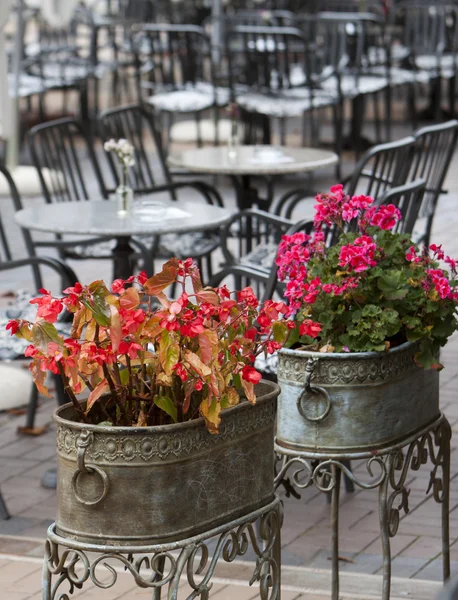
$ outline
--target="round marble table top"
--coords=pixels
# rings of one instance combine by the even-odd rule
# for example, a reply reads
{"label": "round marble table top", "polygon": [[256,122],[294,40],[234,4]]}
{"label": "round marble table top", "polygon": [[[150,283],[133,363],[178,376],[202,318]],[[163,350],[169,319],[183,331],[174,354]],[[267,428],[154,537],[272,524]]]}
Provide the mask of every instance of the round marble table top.
{"label": "round marble table top", "polygon": [[143,214],[134,213],[125,217],[117,216],[117,201],[98,200],[94,201],[68,202],[42,205],[21,210],[15,213],[15,220],[23,228],[55,233],[125,237],[137,235],[176,233],[214,229],[225,224],[235,211],[190,200],[164,201],[160,207],[143,208]]}
{"label": "round marble table top", "polygon": [[335,165],[339,160],[337,155],[333,152],[325,150],[304,147],[300,148],[265,146],[243,145],[238,148],[236,157],[229,157],[228,148],[223,146],[215,147],[207,147],[187,150],[168,156],[168,165],[185,169],[191,172],[215,174],[238,175],[269,175],[305,172],[317,170],[329,166]]}

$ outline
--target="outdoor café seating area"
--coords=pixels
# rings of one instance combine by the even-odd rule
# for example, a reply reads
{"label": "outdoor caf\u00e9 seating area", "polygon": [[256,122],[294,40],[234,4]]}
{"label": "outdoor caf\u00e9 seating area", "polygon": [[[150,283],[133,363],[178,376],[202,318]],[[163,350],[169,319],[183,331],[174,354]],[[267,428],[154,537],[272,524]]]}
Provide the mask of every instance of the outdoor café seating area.
{"label": "outdoor caf\u00e9 seating area", "polygon": [[[391,600],[458,599],[458,472],[454,438],[458,422],[458,337],[454,333],[458,244],[458,3],[451,0],[0,0],[0,586],[7,600],[134,599]],[[230,430],[223,417],[255,398],[260,378],[275,397],[271,410],[260,401]],[[104,538],[103,527],[123,521],[122,501],[155,493],[154,501],[140,500],[137,520]],[[116,427],[159,431],[164,438],[116,438]],[[178,466],[196,450],[200,453],[189,484]],[[196,426],[165,441],[171,427],[196,424],[199,416],[205,427],[199,435]],[[244,432],[233,459],[225,457],[233,429]],[[85,407],[73,431],[65,404]],[[130,471],[121,494],[112,500],[115,479]],[[421,364],[427,368],[403,384],[402,375]],[[98,423],[86,419],[95,405],[101,416]],[[354,352],[362,354],[355,366],[345,362]],[[384,387],[390,378],[401,381],[394,391]],[[248,350],[259,335],[262,350]],[[227,444],[221,451],[205,435]],[[411,343],[420,353],[402,355]],[[334,352],[340,363],[325,365]],[[169,520],[180,535],[166,532]],[[116,410],[102,400],[115,397]],[[159,469],[139,476],[148,465]]]}

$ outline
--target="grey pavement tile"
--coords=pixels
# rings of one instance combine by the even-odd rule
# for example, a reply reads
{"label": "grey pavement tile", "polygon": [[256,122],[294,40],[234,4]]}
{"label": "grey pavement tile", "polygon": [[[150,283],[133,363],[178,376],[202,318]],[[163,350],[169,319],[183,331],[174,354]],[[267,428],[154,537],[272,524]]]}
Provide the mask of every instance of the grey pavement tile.
{"label": "grey pavement tile", "polygon": [[[442,561],[440,558],[432,561],[423,568],[415,573],[413,576],[414,578],[419,579],[435,581],[442,581],[443,576],[442,565]],[[458,573],[458,561],[451,561],[451,572],[452,576],[456,576]]]}
{"label": "grey pavement tile", "polygon": [[[400,556],[393,559],[392,564],[392,576],[394,577],[411,578],[417,572],[426,566],[428,562],[428,558],[415,558],[403,556]],[[382,565],[380,565],[380,569],[376,572],[379,574],[382,574]]]}
{"label": "grey pavement tile", "polygon": [[28,517],[20,517],[14,516],[7,520],[0,520],[0,534],[17,535],[25,535],[24,532],[39,524],[41,521],[40,519]]}

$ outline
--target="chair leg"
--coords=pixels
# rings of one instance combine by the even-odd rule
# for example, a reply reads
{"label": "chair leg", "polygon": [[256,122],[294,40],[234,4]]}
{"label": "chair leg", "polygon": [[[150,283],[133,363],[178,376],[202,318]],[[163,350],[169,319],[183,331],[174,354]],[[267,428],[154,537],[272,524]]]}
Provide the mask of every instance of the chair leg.
{"label": "chair leg", "polygon": [[0,491],[0,519],[2,520],[6,520],[10,518],[10,515],[7,509],[6,504],[2,495],[1,490]]}
{"label": "chair leg", "polygon": [[448,83],[449,105],[449,111],[450,113],[449,118],[454,120],[455,116],[455,95],[456,81],[456,77],[454,76],[449,79]]}
{"label": "chair leg", "polygon": [[38,390],[33,383],[28,404],[26,422],[25,426],[27,429],[31,429],[34,427],[36,411],[38,404]]}
{"label": "chair leg", "polygon": [[416,93],[416,85],[417,84],[413,83],[408,85],[408,106],[409,114],[412,120],[412,129],[415,130],[417,129],[417,118],[416,101],[415,97]]}

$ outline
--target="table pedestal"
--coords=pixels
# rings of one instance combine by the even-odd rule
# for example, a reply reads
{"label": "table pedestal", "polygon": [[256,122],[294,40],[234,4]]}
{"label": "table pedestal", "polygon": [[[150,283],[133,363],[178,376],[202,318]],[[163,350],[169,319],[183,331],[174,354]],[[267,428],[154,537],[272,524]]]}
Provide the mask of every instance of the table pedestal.
{"label": "table pedestal", "polygon": [[[421,431],[402,440],[397,444],[372,452],[361,452],[356,449],[352,452],[336,453],[291,450],[275,444],[275,449],[279,460],[277,464],[276,487],[285,481],[287,488],[304,489],[314,485],[322,492],[331,493],[332,563],[332,600],[339,600],[339,504],[340,482],[342,472],[356,485],[363,489],[379,489],[379,512],[383,559],[383,577],[382,600],[389,600],[391,583],[391,561],[390,538],[395,536],[398,530],[401,514],[409,512],[409,493],[406,482],[409,470],[417,471],[429,461],[432,465],[430,480],[426,493],[432,490],[435,501],[442,505],[442,514],[441,524],[442,530],[443,580],[450,577],[449,506],[450,461],[450,448],[451,428],[445,416],[441,415],[439,419]],[[360,480],[346,465],[346,461],[366,459],[366,468],[371,479],[367,481]],[[287,472],[293,467],[294,469],[286,481]]]}
{"label": "table pedestal", "polygon": [[[254,512],[197,536],[165,544],[127,547],[85,544],[56,535],[54,523],[48,530],[43,569],[42,600],[69,600],[70,595],[90,580],[96,587],[104,589],[113,587],[116,583],[119,571],[128,571],[139,587],[152,589],[154,600],[166,599],[173,600],[180,598],[178,587],[185,579],[192,590],[192,598],[208,599],[212,585],[211,581],[219,559],[230,562],[245,554],[251,545],[257,557],[254,571],[249,583],[259,582],[261,600],[280,600],[281,558],[280,530],[282,522],[282,504],[277,496],[273,502]],[[209,550],[209,540],[215,540],[214,550]],[[103,600],[103,591],[99,599]]]}
{"label": "table pedestal", "polygon": [[135,266],[135,251],[130,244],[130,237],[119,237],[113,251],[113,279],[127,279],[134,274]]}

